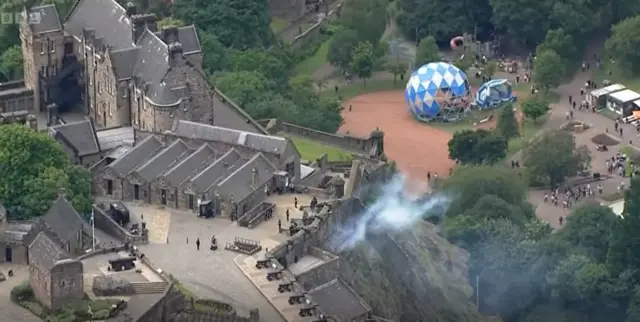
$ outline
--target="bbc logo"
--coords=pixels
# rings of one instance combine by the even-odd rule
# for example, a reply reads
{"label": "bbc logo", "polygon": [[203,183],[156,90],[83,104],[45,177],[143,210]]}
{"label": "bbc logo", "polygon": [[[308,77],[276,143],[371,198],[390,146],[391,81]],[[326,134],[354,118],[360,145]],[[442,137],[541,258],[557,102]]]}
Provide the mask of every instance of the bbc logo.
{"label": "bbc logo", "polygon": [[[23,13],[7,12],[2,12],[0,15],[0,24],[4,25],[13,24],[19,24],[23,21],[24,17]],[[27,21],[30,24],[40,24],[42,16],[40,12],[33,12],[29,13]]]}

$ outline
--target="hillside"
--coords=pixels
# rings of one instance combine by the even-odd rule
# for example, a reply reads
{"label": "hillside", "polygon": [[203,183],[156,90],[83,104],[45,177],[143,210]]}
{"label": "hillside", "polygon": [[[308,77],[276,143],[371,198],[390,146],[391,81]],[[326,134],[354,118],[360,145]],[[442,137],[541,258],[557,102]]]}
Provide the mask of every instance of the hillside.
{"label": "hillside", "polygon": [[418,321],[461,322],[494,321],[479,314],[471,300],[472,290],[466,279],[468,254],[463,250],[454,246],[437,234],[436,227],[429,223],[424,222],[415,226],[412,231],[393,234],[385,234],[367,237],[368,241],[353,249],[339,254],[345,262],[345,278],[350,279],[353,286],[363,298],[373,309],[375,315],[396,321]]}

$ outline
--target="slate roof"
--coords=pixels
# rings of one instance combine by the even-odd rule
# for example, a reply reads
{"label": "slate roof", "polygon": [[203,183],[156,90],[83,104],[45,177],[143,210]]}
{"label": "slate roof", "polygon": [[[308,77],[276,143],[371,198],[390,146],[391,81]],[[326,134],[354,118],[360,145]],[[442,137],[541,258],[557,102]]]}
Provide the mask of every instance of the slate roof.
{"label": "slate roof", "polygon": [[40,218],[57,238],[62,242],[67,242],[72,239],[76,238],[78,231],[82,230],[84,226],[84,222],[80,216],[69,202],[63,198],[58,198],[52,205],[45,215]]}
{"label": "slate roof", "polygon": [[59,135],[63,136],[65,141],[69,143],[71,148],[74,149],[78,156],[85,156],[99,153],[100,151],[97,138],[92,123],[88,119],[83,121],[73,122],[65,124],[57,125],[50,127],[50,131],[54,136]]}
{"label": "slate roof", "polygon": [[139,48],[127,48],[125,49],[110,51],[111,58],[111,62],[118,80],[124,80],[129,79],[133,77],[136,64],[138,60]]}
{"label": "slate roof", "polygon": [[56,31],[60,31],[62,28],[58,14],[54,3],[53,4],[45,5],[33,7],[29,10],[29,17],[27,18],[30,23],[30,26],[34,34],[41,34]]}
{"label": "slate roof", "polygon": [[97,38],[102,38],[102,42],[110,46],[112,50],[118,50],[135,47],[132,37],[132,26],[125,9],[113,0],[82,0],[77,2],[64,25],[65,30],[79,39],[83,39],[83,29],[93,29]]}
{"label": "slate roof", "polygon": [[[191,26],[178,27],[178,37],[179,41],[182,45],[183,49],[183,54],[186,55],[198,53],[202,53],[202,50],[198,36],[194,25],[189,25]],[[162,39],[162,32],[156,32],[155,34],[158,38]]]}
{"label": "slate roof", "polygon": [[176,187],[178,186],[209,165],[215,157],[215,152],[208,144],[204,144],[188,157],[163,174],[165,180],[169,182],[172,186]]}
{"label": "slate roof", "polygon": [[209,141],[222,142],[233,145],[242,146],[261,152],[279,155],[285,152],[288,142],[284,137],[272,136],[241,131],[223,127],[183,120],[175,120],[171,133],[180,137]]}
{"label": "slate roof", "polygon": [[[25,237],[32,229],[33,225],[28,223],[8,223],[6,227],[5,234],[5,241],[10,241],[19,242],[23,241]],[[0,236],[2,233],[0,231]]]}
{"label": "slate roof", "polygon": [[[274,173],[277,169],[262,153],[258,153],[252,158],[232,173],[218,184],[221,194],[228,196],[232,195],[236,201],[241,201],[253,193],[256,189],[272,179]],[[253,169],[257,169],[257,184],[253,187],[252,182]]]}
{"label": "slate roof", "polygon": [[217,160],[199,173],[190,180],[197,192],[204,192],[223,176],[227,173],[229,169],[241,159],[241,155],[234,149],[231,149]]}
{"label": "slate roof", "polygon": [[96,135],[101,151],[106,151],[111,150],[123,145],[133,145],[135,142],[135,135],[133,127],[116,127],[118,128],[101,129],[96,131]]}
{"label": "slate roof", "polygon": [[365,303],[361,299],[354,291],[339,279],[335,279],[308,292],[314,303],[318,304],[325,315],[332,317],[340,321],[350,321],[371,311],[370,307]]}
{"label": "slate roof", "polygon": [[72,259],[51,237],[44,232],[40,232],[29,246],[28,246],[29,262],[49,270],[53,268],[59,261],[63,260]]}
{"label": "slate roof", "polygon": [[110,168],[122,177],[126,176],[157,153],[161,149],[163,148],[163,144],[154,136],[150,136],[145,139],[136,145],[120,158],[112,162],[108,167]]}
{"label": "slate roof", "polygon": [[188,147],[182,140],[176,140],[176,141],[139,167],[136,171],[140,177],[148,182],[150,182],[154,180],[164,172],[190,155],[193,150]]}

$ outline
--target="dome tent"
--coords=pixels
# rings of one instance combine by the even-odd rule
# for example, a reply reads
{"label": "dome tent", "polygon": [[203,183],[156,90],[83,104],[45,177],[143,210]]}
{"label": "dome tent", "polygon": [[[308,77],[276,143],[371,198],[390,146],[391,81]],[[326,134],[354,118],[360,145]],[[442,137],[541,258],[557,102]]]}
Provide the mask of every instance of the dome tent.
{"label": "dome tent", "polygon": [[512,85],[507,79],[495,79],[487,82],[480,86],[476,95],[474,103],[475,106],[480,109],[490,109],[508,102],[514,102],[516,99],[512,92]]}
{"label": "dome tent", "polygon": [[416,118],[422,121],[452,121],[459,120],[468,109],[471,100],[470,87],[465,73],[453,65],[443,62],[435,62],[423,66],[412,73],[407,83],[405,91],[405,98],[409,109]]}

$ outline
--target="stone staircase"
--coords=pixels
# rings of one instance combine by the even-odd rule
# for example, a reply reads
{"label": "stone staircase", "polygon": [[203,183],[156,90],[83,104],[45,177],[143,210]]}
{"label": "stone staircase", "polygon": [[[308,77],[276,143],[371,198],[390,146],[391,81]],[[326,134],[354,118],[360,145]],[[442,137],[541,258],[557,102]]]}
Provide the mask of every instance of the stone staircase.
{"label": "stone staircase", "polygon": [[131,283],[136,294],[160,294],[164,292],[168,284],[163,281],[161,282],[135,282]]}

